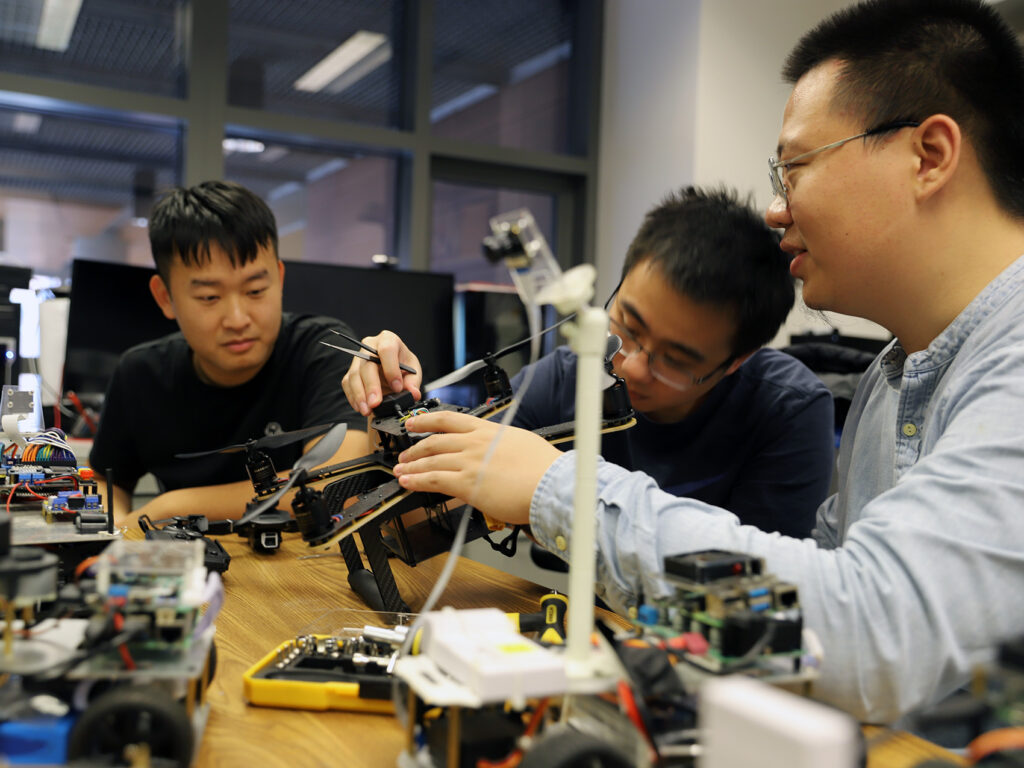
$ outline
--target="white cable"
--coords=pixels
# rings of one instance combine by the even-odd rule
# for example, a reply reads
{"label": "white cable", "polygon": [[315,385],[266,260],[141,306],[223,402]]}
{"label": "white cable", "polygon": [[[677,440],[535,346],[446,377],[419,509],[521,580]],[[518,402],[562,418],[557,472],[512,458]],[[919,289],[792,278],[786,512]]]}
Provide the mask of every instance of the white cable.
{"label": "white cable", "polygon": [[209,571],[202,600],[208,607],[197,624],[193,633],[193,637],[199,637],[214,622],[224,603],[224,589],[222,579],[216,571]]}
{"label": "white cable", "polygon": [[[422,622],[422,617],[431,610],[444,592],[460,556],[469,522],[473,509],[472,505],[466,504],[450,550],[448,560],[422,607],[419,615],[412,625],[401,648],[399,655],[405,655],[411,646],[415,635]],[[479,491],[484,473],[503,434],[510,425],[521,402],[528,390],[535,374],[535,364],[539,355],[540,338],[531,338],[530,353],[530,360],[525,368],[522,383],[502,417],[499,428],[489,445],[470,498],[474,497]],[[540,305],[534,303],[526,306],[528,321],[528,329],[531,336],[535,336],[540,317]]]}

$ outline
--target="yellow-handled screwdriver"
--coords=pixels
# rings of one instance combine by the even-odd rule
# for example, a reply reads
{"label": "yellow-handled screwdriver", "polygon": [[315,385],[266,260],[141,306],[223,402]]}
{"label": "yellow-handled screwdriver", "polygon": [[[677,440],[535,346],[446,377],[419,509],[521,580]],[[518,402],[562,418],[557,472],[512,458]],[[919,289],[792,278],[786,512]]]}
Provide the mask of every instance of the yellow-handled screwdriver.
{"label": "yellow-handled screwdriver", "polygon": [[542,597],[539,602],[541,608],[540,612],[527,614],[517,613],[511,613],[507,614],[516,626],[517,631],[524,633],[529,632],[539,632],[539,641],[552,645],[561,645],[565,643],[566,634],[565,625],[565,620],[568,604],[566,596],[556,592],[552,592]]}

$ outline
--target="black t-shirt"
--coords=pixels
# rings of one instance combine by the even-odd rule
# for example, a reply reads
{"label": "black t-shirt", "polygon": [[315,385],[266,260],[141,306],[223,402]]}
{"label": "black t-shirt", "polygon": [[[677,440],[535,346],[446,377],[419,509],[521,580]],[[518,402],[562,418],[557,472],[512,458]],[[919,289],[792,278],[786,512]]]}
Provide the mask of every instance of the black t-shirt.
{"label": "black t-shirt", "polygon": [[[243,452],[190,459],[175,459],[176,454],[202,451],[241,443],[267,434],[344,421],[352,428],[366,430],[366,421],[348,405],[340,383],[350,363],[350,357],[317,342],[331,335],[330,328],[354,335],[347,325],[331,318],[285,313],[272,355],[254,378],[238,387],[218,387],[201,382],[195,370],[189,346],[180,332],[129,349],[121,358],[107,391],[98,431],[90,456],[90,465],[101,474],[111,469],[114,484],[132,490],[141,476],[151,471],[165,490],[225,483],[247,479]],[[289,469],[302,454],[302,442],[267,452],[279,471]]]}

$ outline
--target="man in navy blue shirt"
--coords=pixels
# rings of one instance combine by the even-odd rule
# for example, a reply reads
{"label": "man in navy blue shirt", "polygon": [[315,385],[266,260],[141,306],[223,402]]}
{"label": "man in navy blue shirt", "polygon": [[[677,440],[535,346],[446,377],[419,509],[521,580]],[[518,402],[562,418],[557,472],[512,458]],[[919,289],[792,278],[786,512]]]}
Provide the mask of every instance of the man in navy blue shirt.
{"label": "man in navy blue shirt", "polygon": [[[794,303],[794,284],[777,237],[752,210],[729,192],[688,188],[670,196],[648,212],[627,253],[620,284],[608,307],[611,332],[622,338],[622,348],[613,361],[614,371],[624,379],[639,422],[634,428],[605,438],[602,452],[607,460],[651,475],[663,490],[729,509],[745,523],[792,536],[809,536],[818,506],[827,495],[834,458],[833,407],[829,390],[803,364],[779,351],[763,348],[776,334]],[[564,346],[539,361],[513,423],[529,430],[574,419],[576,356]],[[420,370],[419,363],[396,335],[386,332],[367,341],[380,352],[386,390],[408,389],[419,398],[419,377],[400,372],[399,361]],[[382,398],[381,368],[355,360],[342,384],[351,404],[366,415]],[[512,382],[517,390],[523,380],[523,371]]]}

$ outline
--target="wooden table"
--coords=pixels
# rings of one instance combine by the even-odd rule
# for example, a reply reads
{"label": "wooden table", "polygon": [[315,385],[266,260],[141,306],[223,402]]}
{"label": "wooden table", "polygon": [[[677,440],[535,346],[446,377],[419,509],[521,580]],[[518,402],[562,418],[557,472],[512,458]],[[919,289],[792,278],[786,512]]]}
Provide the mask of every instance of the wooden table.
{"label": "wooden table", "polygon": [[[296,534],[290,534],[276,555],[257,555],[240,539],[226,537],[221,539],[233,558],[224,579],[227,597],[217,623],[218,670],[207,695],[212,708],[198,758],[199,768],[236,768],[393,767],[403,746],[403,735],[395,717],[344,712],[315,712],[253,707],[245,703],[242,692],[242,674],[277,645],[307,630],[334,631],[338,610],[364,611],[365,607],[348,587],[346,569],[336,547],[323,557],[302,558],[318,551],[306,548]],[[496,606],[508,611],[533,612],[546,589],[463,557],[440,604],[463,608]],[[868,768],[908,768],[929,757],[953,758],[948,752],[905,733],[866,729],[871,745]],[[415,610],[421,606],[448,556],[441,556],[413,568],[393,559],[394,574],[404,599]]]}

